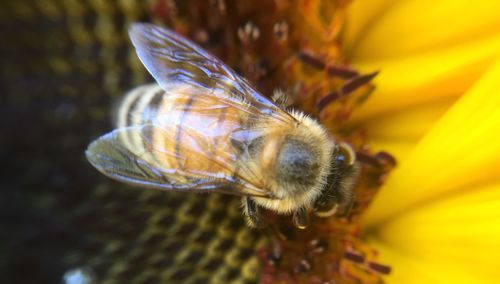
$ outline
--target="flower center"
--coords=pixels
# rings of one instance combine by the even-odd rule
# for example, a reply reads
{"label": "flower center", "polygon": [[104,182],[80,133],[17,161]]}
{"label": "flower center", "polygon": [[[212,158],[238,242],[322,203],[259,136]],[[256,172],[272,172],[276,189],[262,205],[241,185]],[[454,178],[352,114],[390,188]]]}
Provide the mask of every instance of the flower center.
{"label": "flower center", "polygon": [[[390,272],[390,268],[377,262],[377,252],[362,241],[359,218],[373,199],[388,173],[396,163],[386,152],[373,153],[367,148],[365,135],[362,131],[345,126],[351,114],[370,94],[375,88],[371,81],[377,74],[377,70],[366,74],[361,73],[347,63],[342,54],[341,38],[348,1],[342,0],[302,0],[286,1],[282,0],[210,1],[190,1],[180,7],[172,7],[166,4],[173,2],[157,0],[163,5],[156,5],[153,12],[171,27],[189,36],[223,60],[248,79],[264,94],[271,94],[277,89],[285,91],[297,107],[316,118],[328,129],[333,139],[350,144],[355,150],[361,173],[354,190],[354,202],[349,210],[328,218],[312,217],[308,230],[297,230],[291,225],[287,216],[282,217],[269,213],[268,218],[274,220],[269,232],[270,244],[259,252],[263,267],[261,283],[321,283],[328,282],[343,283],[362,282],[370,283],[381,282],[382,275]],[[183,15],[182,11],[192,11]]]}

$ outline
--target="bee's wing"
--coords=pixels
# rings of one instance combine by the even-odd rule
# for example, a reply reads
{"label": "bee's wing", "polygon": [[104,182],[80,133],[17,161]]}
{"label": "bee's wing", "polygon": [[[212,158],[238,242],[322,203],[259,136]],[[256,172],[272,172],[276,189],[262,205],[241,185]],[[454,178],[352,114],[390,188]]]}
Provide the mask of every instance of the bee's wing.
{"label": "bee's wing", "polygon": [[215,96],[233,100],[239,103],[245,103],[241,107],[249,109],[255,113],[269,115],[277,121],[288,123],[295,121],[294,118],[252,88],[245,79],[240,76],[222,62],[205,51],[200,47],[186,39],[167,29],[149,24],[136,23],[129,29],[129,34],[141,61],[163,89],[167,91],[175,89],[181,85],[188,85],[197,89],[195,93]]}
{"label": "bee's wing", "polygon": [[[176,165],[169,166],[168,160],[186,161],[189,159],[208,158],[201,148],[192,147],[192,152],[179,156],[179,154],[164,148],[153,143],[152,133],[160,135],[162,139],[168,139],[172,136],[159,126],[151,125],[142,125],[117,129],[100,137],[89,145],[86,151],[87,158],[92,165],[105,175],[116,180],[132,185],[144,187],[176,191],[220,192],[239,195],[271,197],[269,191],[257,188],[241,179],[225,174],[219,171],[200,171],[195,168],[183,168]],[[144,147],[133,147],[125,141],[130,137],[139,137]],[[219,169],[228,165],[220,165]]]}

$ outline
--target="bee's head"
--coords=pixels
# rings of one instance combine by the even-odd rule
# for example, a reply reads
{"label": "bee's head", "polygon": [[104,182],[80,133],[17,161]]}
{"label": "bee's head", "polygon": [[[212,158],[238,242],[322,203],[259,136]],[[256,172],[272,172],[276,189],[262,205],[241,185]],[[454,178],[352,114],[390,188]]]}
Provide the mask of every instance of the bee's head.
{"label": "bee's head", "polygon": [[335,148],[332,157],[330,172],[327,178],[326,186],[322,190],[321,194],[316,201],[314,208],[317,215],[321,217],[327,217],[333,215],[338,211],[345,213],[349,208],[352,197],[352,189],[359,173],[359,165],[356,165],[356,155],[353,149],[346,143],[339,143]]}

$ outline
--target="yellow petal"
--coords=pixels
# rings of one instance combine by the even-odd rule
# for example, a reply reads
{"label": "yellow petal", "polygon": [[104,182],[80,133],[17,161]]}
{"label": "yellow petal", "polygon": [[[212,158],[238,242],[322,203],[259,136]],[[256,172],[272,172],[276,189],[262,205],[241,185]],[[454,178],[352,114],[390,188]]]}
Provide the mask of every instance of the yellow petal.
{"label": "yellow petal", "polygon": [[417,284],[426,283],[430,284],[435,283],[435,281],[430,273],[425,271],[420,264],[423,263],[420,259],[412,256],[406,255],[401,251],[393,248],[376,238],[369,238],[368,241],[372,246],[376,248],[379,253],[378,260],[382,263],[391,266],[391,273],[384,277],[384,283],[392,283],[397,284],[401,283],[410,284]]}
{"label": "yellow petal", "polygon": [[376,90],[363,105],[353,113],[352,122],[358,122],[367,119],[379,114],[448,98],[457,98],[469,88],[490,66],[500,54],[500,35],[444,50],[439,50],[411,57],[397,59],[368,62],[354,62],[355,65],[366,72],[376,70],[382,71],[375,79]]}
{"label": "yellow petal", "polygon": [[[347,43],[347,50],[352,52],[353,58],[362,59],[369,59],[387,57],[397,57],[420,53],[440,48],[449,47],[459,43],[468,42],[498,34],[500,30],[500,1],[478,1],[472,2],[468,0],[408,0],[399,1],[391,6],[363,29],[358,42]],[[374,7],[367,4],[365,10]]]}
{"label": "yellow petal", "polygon": [[443,116],[392,174],[368,211],[365,220],[368,225],[373,225],[391,217],[396,218],[401,212],[428,200],[458,190],[463,190],[475,184],[500,178],[500,168],[498,164],[500,157],[500,90],[500,64],[496,64],[484,77]]}
{"label": "yellow petal", "polygon": [[371,25],[381,15],[390,8],[389,7],[400,0],[356,0],[351,3],[347,10],[347,17],[346,21],[344,43],[348,48],[352,47],[353,43],[359,40],[359,37],[362,36],[367,27]]}
{"label": "yellow petal", "polygon": [[401,163],[424,135],[431,129],[434,124],[446,111],[452,104],[450,100],[438,101],[440,102],[431,103],[421,107],[416,107],[409,109],[403,109],[396,112],[387,113],[376,117],[360,125],[354,126],[358,129],[362,129],[368,138],[367,142],[372,150],[376,152],[384,150],[394,156],[399,163]]}
{"label": "yellow petal", "polygon": [[425,135],[432,127],[437,120],[452,106],[455,99],[444,99],[444,100],[433,102],[420,106],[415,106],[411,108],[406,108],[380,115],[368,120],[360,125],[356,125],[356,128],[361,129],[365,132],[370,139],[383,139],[389,141],[394,140],[417,141]]}
{"label": "yellow petal", "polygon": [[[424,256],[418,255],[403,251],[377,239],[372,239],[367,240],[380,252],[380,261],[391,266],[392,270],[390,274],[384,277],[385,283],[392,284],[398,284],[402,283],[409,284],[419,284],[423,283],[430,284],[447,284],[452,283],[456,284],[485,283],[497,283],[499,275],[485,274],[483,270],[471,271],[471,267],[466,266],[469,264],[459,262],[451,256],[426,251]],[[477,268],[474,265],[473,269]]]}
{"label": "yellow petal", "polygon": [[[430,202],[374,228],[371,238],[383,246],[387,246],[401,254],[410,255],[421,262],[420,266],[429,272],[435,271],[441,283],[455,283],[456,272],[460,270],[460,283],[496,283],[500,274],[497,257],[500,252],[500,194],[500,183],[478,188],[470,189],[466,192],[459,192],[445,199]],[[397,259],[388,259],[393,262],[396,269],[399,265]],[[475,280],[471,282],[463,282],[464,277]],[[389,256],[395,253],[389,251]]]}

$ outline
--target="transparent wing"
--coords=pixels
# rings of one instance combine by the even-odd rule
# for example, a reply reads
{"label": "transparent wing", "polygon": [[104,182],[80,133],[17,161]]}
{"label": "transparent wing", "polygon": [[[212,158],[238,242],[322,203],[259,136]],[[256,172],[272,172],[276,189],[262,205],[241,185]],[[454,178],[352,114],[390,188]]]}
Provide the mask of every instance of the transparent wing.
{"label": "transparent wing", "polygon": [[[219,156],[215,157],[206,151],[197,141],[197,137],[188,137],[185,141],[190,141],[191,145],[184,147],[181,152],[170,149],[166,145],[174,145],[167,139],[173,139],[171,133],[166,133],[166,129],[153,125],[142,125],[144,126],[129,127],[115,130],[102,136],[90,144],[86,151],[87,158],[92,165],[105,175],[116,180],[133,185],[166,190],[177,191],[218,192],[240,195],[271,197],[270,193],[266,190],[258,188],[231,173],[235,173],[231,161]],[[129,142],[138,138],[142,145],[134,145]],[[195,135],[185,130],[185,136]],[[203,163],[209,163],[210,167],[203,167]],[[166,144],[158,144],[159,139]]]}
{"label": "transparent wing", "polygon": [[189,85],[196,89],[196,94],[212,95],[241,104],[242,102],[249,103],[244,106],[255,114],[264,114],[269,115],[279,121],[289,123],[295,121],[293,117],[253,89],[248,82],[219,60],[188,40],[165,28],[143,23],[136,23],[129,29],[129,34],[141,61],[163,89],[167,91],[179,88],[179,85]]}

